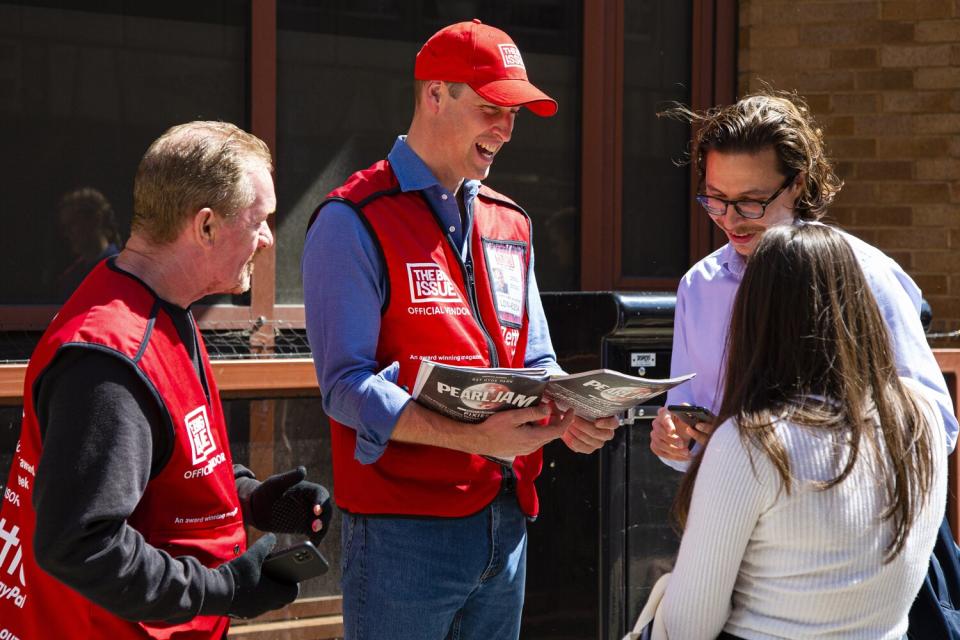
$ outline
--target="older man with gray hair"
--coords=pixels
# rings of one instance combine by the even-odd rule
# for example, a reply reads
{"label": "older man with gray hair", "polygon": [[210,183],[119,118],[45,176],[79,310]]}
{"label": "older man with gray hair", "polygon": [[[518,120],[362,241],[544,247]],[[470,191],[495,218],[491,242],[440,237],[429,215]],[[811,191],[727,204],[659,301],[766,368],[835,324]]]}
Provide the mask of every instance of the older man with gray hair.
{"label": "older man with gray hair", "polygon": [[274,245],[267,219],[276,207],[270,151],[262,141],[229,123],[193,122],[171,128],[148,148],[135,177],[132,235],[122,253],[99,263],[65,304],[42,337],[30,361],[25,381],[23,426],[0,519],[0,593],[16,593],[16,598],[0,597],[0,636],[24,638],[225,638],[229,616],[252,617],[292,602],[298,593],[297,584],[274,580],[261,573],[262,562],[276,541],[270,533],[247,549],[244,522],[264,530],[322,536],[329,518],[328,491],[306,480],[303,467],[258,482],[249,470],[232,464],[222,406],[205,348],[189,307],[203,296],[219,292],[240,293],[248,290],[256,254]]}

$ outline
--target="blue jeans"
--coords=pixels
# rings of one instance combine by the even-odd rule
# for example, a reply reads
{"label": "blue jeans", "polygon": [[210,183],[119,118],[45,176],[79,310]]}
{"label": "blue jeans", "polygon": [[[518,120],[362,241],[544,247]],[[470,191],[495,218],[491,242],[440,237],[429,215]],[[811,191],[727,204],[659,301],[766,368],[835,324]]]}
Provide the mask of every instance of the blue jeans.
{"label": "blue jeans", "polygon": [[372,516],[344,514],[342,529],[343,598],[344,640],[514,640],[518,638],[524,596],[527,542],[525,517],[519,508],[514,495],[501,493],[492,503],[475,515],[452,519]]}

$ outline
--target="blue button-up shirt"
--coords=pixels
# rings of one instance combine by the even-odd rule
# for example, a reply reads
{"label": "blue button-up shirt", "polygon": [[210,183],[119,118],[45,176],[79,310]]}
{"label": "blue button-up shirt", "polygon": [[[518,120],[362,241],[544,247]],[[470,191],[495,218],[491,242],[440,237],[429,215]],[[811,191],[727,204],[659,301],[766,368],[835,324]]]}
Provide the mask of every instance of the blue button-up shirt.
{"label": "blue button-up shirt", "polygon": [[[726,359],[724,350],[734,299],[746,266],[745,258],[727,244],[698,262],[682,279],[678,288],[671,369],[672,376],[693,372],[697,374],[694,379],[669,391],[667,397],[667,404],[688,403],[703,406],[716,413],[722,398],[723,365]],[[896,262],[874,247],[849,234],[843,233],[857,257],[891,334],[898,374],[919,381],[935,400],[943,416],[949,452],[955,448],[958,425],[942,373],[926,340],[920,319],[921,290]],[[664,460],[670,466],[683,471],[688,463]]]}
{"label": "blue button-up shirt", "polygon": [[[385,450],[397,420],[411,398],[409,392],[396,384],[399,367],[396,362],[379,371],[375,353],[379,339],[382,307],[387,289],[387,276],[381,264],[373,240],[355,212],[345,203],[331,202],[325,206],[308,233],[301,264],[303,279],[307,334],[312,350],[324,408],[327,414],[341,423],[357,430],[356,459],[365,464],[375,462]],[[442,186],[427,166],[400,136],[387,156],[402,191],[422,191],[466,261],[469,257],[473,204],[480,186],[480,181],[467,180],[462,185],[467,225],[462,224],[456,195]],[[552,373],[559,373],[533,269],[532,250],[528,305],[529,325],[525,366],[545,366]]]}

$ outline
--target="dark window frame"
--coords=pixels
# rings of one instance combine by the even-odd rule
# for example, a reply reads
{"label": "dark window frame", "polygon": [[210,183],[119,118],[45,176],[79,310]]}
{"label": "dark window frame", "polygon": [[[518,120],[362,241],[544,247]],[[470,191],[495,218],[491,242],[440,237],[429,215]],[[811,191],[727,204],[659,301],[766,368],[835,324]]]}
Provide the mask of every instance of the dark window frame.
{"label": "dark window frame", "polygon": [[[583,85],[581,247],[581,289],[589,290],[675,290],[679,278],[644,278],[623,276],[620,238],[622,222],[622,177],[624,0],[601,0],[584,4]],[[735,96],[737,6],[733,0],[693,0],[692,36],[691,107],[704,110],[717,104],[732,102]],[[697,178],[691,166],[689,209],[690,225],[689,255],[691,264],[723,243],[712,223],[698,209],[693,197],[697,187]]]}

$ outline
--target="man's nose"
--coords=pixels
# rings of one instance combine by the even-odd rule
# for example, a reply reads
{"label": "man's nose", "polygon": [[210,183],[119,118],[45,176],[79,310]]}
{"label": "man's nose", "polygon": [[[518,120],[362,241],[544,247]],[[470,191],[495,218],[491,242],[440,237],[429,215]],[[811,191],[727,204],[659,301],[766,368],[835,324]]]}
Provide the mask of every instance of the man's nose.
{"label": "man's nose", "polygon": [[724,214],[719,218],[723,218],[724,226],[731,227],[737,223],[738,223],[741,217],[737,211],[733,203],[724,203]]}
{"label": "man's nose", "polygon": [[272,247],[274,244],[274,237],[268,224],[265,220],[261,225],[260,234],[260,248],[264,249]]}
{"label": "man's nose", "polygon": [[497,130],[503,142],[507,142],[511,140],[516,114],[515,112],[510,111],[506,111],[497,124]]}

